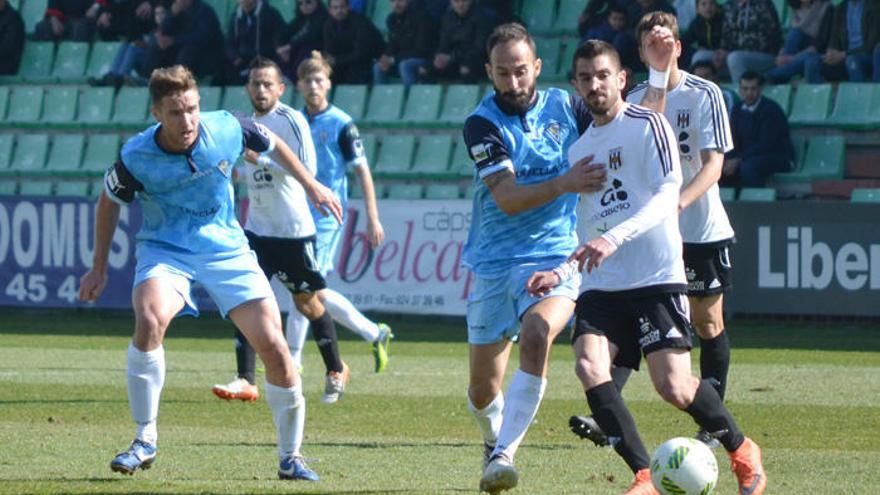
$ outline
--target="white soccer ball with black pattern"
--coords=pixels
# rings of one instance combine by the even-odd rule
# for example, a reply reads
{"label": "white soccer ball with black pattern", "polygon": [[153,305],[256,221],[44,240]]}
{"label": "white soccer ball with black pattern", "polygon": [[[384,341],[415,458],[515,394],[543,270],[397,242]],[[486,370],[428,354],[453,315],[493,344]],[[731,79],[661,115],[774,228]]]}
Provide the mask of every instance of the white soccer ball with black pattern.
{"label": "white soccer ball with black pattern", "polygon": [[677,437],[664,442],[655,452],[652,457],[650,467],[653,485],[662,495],[708,495],[712,493],[717,483],[718,467],[716,459],[710,448],[698,440],[691,438]]}

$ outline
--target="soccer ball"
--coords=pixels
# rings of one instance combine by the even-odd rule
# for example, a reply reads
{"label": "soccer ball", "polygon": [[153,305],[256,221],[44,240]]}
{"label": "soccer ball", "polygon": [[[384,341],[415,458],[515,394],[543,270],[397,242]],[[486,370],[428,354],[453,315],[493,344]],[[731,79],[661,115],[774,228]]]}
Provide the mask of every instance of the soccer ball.
{"label": "soccer ball", "polygon": [[654,487],[663,495],[708,495],[713,491],[717,483],[718,469],[716,459],[710,448],[698,440],[691,438],[677,437],[669,440],[662,444],[655,452],[651,460],[650,469]]}

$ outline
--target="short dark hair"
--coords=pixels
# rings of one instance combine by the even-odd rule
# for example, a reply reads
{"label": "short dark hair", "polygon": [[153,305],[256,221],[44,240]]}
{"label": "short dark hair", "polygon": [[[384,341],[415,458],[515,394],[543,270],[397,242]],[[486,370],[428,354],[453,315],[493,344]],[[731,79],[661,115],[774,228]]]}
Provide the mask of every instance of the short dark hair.
{"label": "short dark hair", "polygon": [[608,9],[609,14],[612,12],[620,13],[624,15],[628,20],[629,16],[629,11],[620,3],[616,1],[613,1],[608,4]]}
{"label": "short dark hair", "polygon": [[581,44],[575,51],[572,61],[572,75],[576,76],[575,70],[577,60],[582,59],[591,60],[599,56],[604,55],[608,56],[619,70],[621,68],[621,64],[619,55],[616,49],[610,44],[602,40],[590,39]]}
{"label": "short dark hair", "polygon": [[759,86],[763,86],[765,82],[765,79],[763,75],[753,70],[750,70],[743,73],[740,78],[740,81],[757,81]]}
{"label": "short dark hair", "polygon": [[520,23],[511,22],[499,25],[493,31],[488,38],[486,44],[487,54],[487,58],[491,58],[491,53],[495,46],[512,41],[525,41],[534,55],[537,56],[536,44],[534,40],[526,28]]}
{"label": "short dark hair", "polygon": [[271,68],[274,68],[279,76],[279,77],[284,76],[280,67],[276,62],[269,58],[260,56],[256,56],[248,66],[249,71]]}
{"label": "short dark hair", "polygon": [[717,73],[717,70],[711,60],[700,60],[693,63],[690,68],[690,71],[693,72],[701,68],[707,68],[711,70],[713,74]]}
{"label": "short dark hair", "polygon": [[660,11],[655,11],[644,15],[639,22],[636,28],[636,41],[641,44],[643,35],[650,32],[656,26],[667,27],[672,33],[675,40],[680,40],[679,26],[675,15]]}

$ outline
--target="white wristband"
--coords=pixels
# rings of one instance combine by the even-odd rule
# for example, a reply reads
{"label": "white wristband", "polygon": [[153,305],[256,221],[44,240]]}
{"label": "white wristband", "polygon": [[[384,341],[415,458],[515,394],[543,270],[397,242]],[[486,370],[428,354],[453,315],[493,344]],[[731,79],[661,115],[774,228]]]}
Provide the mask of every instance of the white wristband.
{"label": "white wristband", "polygon": [[655,88],[662,89],[666,89],[668,83],[670,72],[669,70],[665,71],[659,71],[651,67],[649,70],[649,76],[648,81],[650,86]]}

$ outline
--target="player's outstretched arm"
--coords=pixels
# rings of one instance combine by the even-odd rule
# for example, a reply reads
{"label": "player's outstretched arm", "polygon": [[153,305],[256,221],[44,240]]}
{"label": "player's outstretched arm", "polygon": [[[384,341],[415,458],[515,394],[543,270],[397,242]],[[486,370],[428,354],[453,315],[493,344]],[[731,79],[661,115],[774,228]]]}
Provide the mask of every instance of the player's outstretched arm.
{"label": "player's outstretched arm", "polygon": [[379,219],[379,217],[374,185],[370,169],[365,165],[354,167],[354,171],[361,185],[364,198],[364,203],[366,210],[368,219],[367,228],[368,237],[372,247],[376,248],[384,242],[385,234],[384,229]]}
{"label": "player's outstretched arm", "polygon": [[102,294],[107,282],[107,268],[109,252],[112,238],[116,228],[120,211],[120,205],[110,200],[105,191],[102,191],[97,204],[95,230],[95,246],[93,258],[93,264],[90,270],[80,278],[79,300],[93,302]]}
{"label": "player's outstretched arm", "polygon": [[[676,60],[675,52],[676,48],[674,36],[668,28],[655,25],[651,32],[645,34],[644,51],[645,58],[651,71],[648,87],[640,104],[655,111],[661,113],[665,110],[668,74]],[[661,76],[665,72],[665,79]]]}

